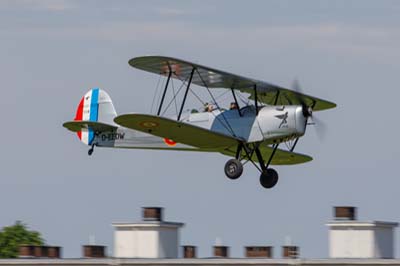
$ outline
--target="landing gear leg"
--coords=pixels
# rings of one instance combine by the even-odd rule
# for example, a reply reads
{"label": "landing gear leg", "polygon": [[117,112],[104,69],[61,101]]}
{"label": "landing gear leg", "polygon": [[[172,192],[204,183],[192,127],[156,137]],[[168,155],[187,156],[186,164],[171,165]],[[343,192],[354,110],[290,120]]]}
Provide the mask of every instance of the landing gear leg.
{"label": "landing gear leg", "polygon": [[268,168],[277,149],[279,144],[275,144],[273,151],[266,165],[265,166],[264,161],[261,153],[258,147],[255,150],[262,171],[260,177],[260,184],[265,188],[269,188],[267,189],[274,187],[277,183],[279,178],[278,174],[274,169],[270,168]]}
{"label": "landing gear leg", "polygon": [[88,155],[91,156],[92,155],[94,150],[95,144],[92,144],[91,148],[88,150]]}
{"label": "landing gear leg", "polygon": [[238,143],[240,144],[238,145],[235,157],[236,159],[240,159],[241,155],[241,152],[243,148],[243,144],[242,143]]}

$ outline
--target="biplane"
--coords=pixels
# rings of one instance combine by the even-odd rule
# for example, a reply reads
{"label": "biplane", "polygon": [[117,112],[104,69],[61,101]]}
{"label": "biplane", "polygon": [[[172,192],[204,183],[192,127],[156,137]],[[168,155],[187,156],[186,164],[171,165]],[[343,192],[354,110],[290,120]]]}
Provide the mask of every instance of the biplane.
{"label": "biplane", "polygon": [[[270,165],[290,165],[304,163],[313,160],[310,156],[294,152],[297,142],[305,133],[307,125],[314,112],[337,107],[334,103],[304,94],[297,85],[293,90],[262,81],[233,74],[176,58],[160,56],[143,56],[131,59],[129,63],[132,67],[159,75],[166,81],[159,96],[158,107],[154,114],[133,113],[117,115],[109,95],[103,89],[93,88],[80,100],[74,120],[63,123],[64,127],[76,133],[81,141],[90,146],[88,154],[92,154],[95,147],[168,150],[210,152],[216,152],[232,157],[225,163],[224,172],[229,179],[237,179],[242,175],[244,163],[250,162],[260,171],[260,184],[265,188],[273,188],[278,183],[278,174]],[[212,95],[213,89],[226,89],[231,96],[231,107],[225,109],[212,96],[214,107],[199,111],[195,110],[188,112],[184,109],[189,94],[196,85],[204,88]],[[172,80],[177,80],[182,83],[181,90],[173,94],[181,93],[181,99],[175,115],[164,116],[162,112],[166,107],[165,99]],[[281,143],[290,144],[286,149],[279,148]],[[248,98],[243,102],[243,95]]]}

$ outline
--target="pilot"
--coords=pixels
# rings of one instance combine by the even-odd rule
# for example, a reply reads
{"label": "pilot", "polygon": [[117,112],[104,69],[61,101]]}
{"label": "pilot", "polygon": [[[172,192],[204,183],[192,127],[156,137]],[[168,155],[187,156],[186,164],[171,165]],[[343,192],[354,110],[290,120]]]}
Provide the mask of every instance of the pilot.
{"label": "pilot", "polygon": [[209,103],[206,102],[204,105],[204,112],[207,112],[208,111],[208,107]]}
{"label": "pilot", "polygon": [[210,103],[205,103],[204,107],[205,105],[205,107],[204,111],[207,112],[212,112],[213,110],[214,109],[212,104]]}
{"label": "pilot", "polygon": [[234,110],[238,109],[238,104],[237,106],[236,102],[231,102],[230,105],[230,110]]}

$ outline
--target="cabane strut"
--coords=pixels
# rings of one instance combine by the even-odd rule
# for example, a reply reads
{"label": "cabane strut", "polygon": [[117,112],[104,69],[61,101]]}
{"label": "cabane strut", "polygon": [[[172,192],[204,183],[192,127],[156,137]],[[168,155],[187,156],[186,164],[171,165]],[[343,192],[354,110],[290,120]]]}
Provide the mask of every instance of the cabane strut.
{"label": "cabane strut", "polygon": [[186,99],[191,83],[195,69],[194,67],[193,67],[191,72],[189,80],[187,86],[184,96],[181,106],[180,111],[177,118],[177,121],[179,121],[183,110]]}
{"label": "cabane strut", "polygon": [[165,97],[168,87],[169,83],[172,73],[170,65],[168,64],[169,73],[168,76],[164,91],[162,97],[159,107],[157,114],[157,116],[159,116],[161,112],[162,107]]}

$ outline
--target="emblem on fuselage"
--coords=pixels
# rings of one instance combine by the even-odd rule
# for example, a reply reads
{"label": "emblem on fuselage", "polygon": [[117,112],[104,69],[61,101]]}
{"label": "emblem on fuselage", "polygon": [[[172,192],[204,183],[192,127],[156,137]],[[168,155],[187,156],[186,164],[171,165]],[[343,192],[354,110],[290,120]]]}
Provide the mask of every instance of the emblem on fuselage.
{"label": "emblem on fuselage", "polygon": [[282,120],[279,126],[280,129],[282,126],[287,124],[288,112],[284,113],[286,114],[278,115],[275,116],[275,117]]}

